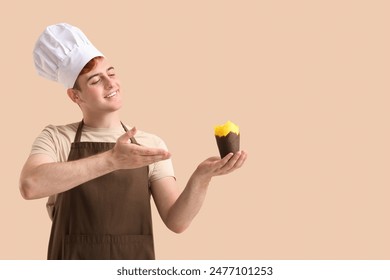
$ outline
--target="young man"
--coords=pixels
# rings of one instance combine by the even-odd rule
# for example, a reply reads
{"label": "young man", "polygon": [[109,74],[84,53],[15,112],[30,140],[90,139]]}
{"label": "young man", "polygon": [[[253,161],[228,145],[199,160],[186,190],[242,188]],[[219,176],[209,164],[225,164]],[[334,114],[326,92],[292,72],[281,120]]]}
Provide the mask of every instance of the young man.
{"label": "young man", "polygon": [[215,176],[227,174],[241,167],[245,161],[247,156],[244,151],[228,155],[222,159],[218,157],[211,157],[199,164],[182,192],[177,186],[169,153],[163,141],[155,135],[139,131],[134,126],[130,129],[122,123],[119,114],[122,104],[122,94],[120,82],[112,65],[89,41],[82,31],[71,25],[63,23],[47,27],[38,40],[34,50],[34,59],[38,73],[46,78],[60,82],[67,88],[67,94],[81,109],[84,118],[81,122],[60,126],[48,125],[34,142],[32,151],[23,168],[20,178],[20,188],[22,196],[26,199],[34,199],[49,197],[48,204],[49,214],[53,221],[48,251],[48,259],[155,259],[150,204],[150,196],[152,196],[161,217],[168,228],[177,233],[183,232],[189,225],[202,206],[211,178]]}

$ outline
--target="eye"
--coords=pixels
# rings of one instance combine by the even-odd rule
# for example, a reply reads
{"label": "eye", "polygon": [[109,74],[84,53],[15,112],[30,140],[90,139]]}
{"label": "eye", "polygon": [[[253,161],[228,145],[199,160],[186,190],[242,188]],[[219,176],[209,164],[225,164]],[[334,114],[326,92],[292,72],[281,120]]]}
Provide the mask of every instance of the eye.
{"label": "eye", "polygon": [[94,78],[96,79],[92,79],[91,84],[94,85],[98,84],[101,80],[100,78]]}

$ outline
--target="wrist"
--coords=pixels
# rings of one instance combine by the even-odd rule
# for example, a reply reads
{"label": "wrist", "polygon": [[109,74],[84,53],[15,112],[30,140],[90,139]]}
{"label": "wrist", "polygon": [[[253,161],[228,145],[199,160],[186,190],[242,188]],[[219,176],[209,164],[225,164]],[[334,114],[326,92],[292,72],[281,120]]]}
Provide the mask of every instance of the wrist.
{"label": "wrist", "polygon": [[114,155],[112,150],[109,150],[109,151],[99,154],[99,155],[104,163],[106,169],[110,172],[114,171],[118,169],[115,163]]}
{"label": "wrist", "polygon": [[210,174],[202,172],[198,169],[196,169],[192,176],[193,180],[196,181],[197,184],[204,186],[208,186],[212,178],[212,176]]}

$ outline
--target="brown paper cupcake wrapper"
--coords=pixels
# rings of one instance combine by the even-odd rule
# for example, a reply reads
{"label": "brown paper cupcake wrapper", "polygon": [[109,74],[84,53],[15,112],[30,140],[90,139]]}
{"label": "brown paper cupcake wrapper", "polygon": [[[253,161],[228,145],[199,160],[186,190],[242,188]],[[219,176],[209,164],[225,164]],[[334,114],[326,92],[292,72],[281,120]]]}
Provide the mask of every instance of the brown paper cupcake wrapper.
{"label": "brown paper cupcake wrapper", "polygon": [[225,156],[231,152],[235,153],[239,151],[240,149],[240,134],[232,133],[234,132],[230,132],[225,136],[216,136],[215,135],[217,144],[221,158],[225,157]]}

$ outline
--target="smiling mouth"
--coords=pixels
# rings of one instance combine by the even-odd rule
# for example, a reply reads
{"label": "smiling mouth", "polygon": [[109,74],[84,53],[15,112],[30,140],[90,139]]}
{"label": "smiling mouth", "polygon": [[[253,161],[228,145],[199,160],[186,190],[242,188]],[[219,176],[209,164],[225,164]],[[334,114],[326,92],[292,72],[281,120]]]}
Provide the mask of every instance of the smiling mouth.
{"label": "smiling mouth", "polygon": [[113,92],[104,97],[105,98],[110,98],[116,96],[118,92],[116,91]]}

